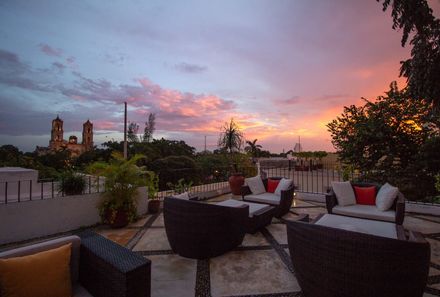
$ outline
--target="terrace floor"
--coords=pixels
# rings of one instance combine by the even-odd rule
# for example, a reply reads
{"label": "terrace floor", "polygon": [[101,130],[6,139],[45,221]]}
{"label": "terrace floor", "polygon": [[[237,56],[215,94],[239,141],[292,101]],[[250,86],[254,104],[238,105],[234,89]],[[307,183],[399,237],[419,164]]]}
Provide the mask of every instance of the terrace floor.
{"label": "terrace floor", "polygon": [[[163,215],[159,214],[149,215],[123,229],[111,229],[101,226],[94,229],[100,234],[152,260],[152,296],[265,296],[302,296],[299,286],[295,278],[289,256],[286,234],[286,225],[279,220],[274,219],[272,224],[253,235],[247,234],[241,246],[221,256],[207,260],[197,260],[184,258],[173,253],[169,245],[164,228]],[[427,288],[423,297],[440,296],[440,217],[414,214],[406,214],[404,225],[405,229],[421,232],[431,244],[431,266]],[[305,201],[300,193],[294,202],[294,206],[284,219],[292,219],[303,213],[309,214],[312,219],[318,214],[326,212],[325,205],[319,202]],[[230,194],[208,200],[209,202],[230,199]]]}

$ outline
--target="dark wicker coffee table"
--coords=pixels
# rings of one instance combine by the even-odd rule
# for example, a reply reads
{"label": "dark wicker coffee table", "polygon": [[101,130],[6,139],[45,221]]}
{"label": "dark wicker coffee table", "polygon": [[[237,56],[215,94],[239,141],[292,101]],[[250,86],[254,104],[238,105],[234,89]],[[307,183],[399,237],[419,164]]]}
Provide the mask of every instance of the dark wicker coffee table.
{"label": "dark wicker coffee table", "polygon": [[249,205],[249,216],[246,222],[245,228],[247,233],[254,233],[271,223],[272,219],[276,212],[276,208],[272,206],[264,204],[247,202],[235,200],[233,199],[229,199],[215,204],[219,205],[231,207],[238,207],[244,205]]}

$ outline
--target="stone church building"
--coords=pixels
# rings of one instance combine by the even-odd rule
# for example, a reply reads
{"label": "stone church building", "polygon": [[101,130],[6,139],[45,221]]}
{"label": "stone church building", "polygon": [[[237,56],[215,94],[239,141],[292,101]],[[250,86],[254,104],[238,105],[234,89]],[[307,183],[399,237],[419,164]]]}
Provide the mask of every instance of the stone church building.
{"label": "stone church building", "polygon": [[65,149],[70,151],[72,156],[78,156],[85,152],[93,149],[93,125],[88,119],[83,125],[82,138],[82,142],[78,143],[77,136],[71,135],[67,141],[64,138],[63,120],[58,117],[52,121],[51,138],[48,148],[38,147],[36,150],[39,154],[43,154],[48,152],[52,152],[60,150]]}

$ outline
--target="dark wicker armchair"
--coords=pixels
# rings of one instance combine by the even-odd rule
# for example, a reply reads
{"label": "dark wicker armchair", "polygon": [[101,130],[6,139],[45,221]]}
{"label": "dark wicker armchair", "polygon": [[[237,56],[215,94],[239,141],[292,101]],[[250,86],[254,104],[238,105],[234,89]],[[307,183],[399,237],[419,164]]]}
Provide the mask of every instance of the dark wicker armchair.
{"label": "dark wicker armchair", "polygon": [[[398,195],[393,204],[391,208],[395,213],[394,222],[399,225],[403,224],[405,213],[405,198],[403,194],[399,191]],[[333,189],[330,189],[330,192],[326,194],[326,207],[329,214],[333,214],[333,208],[338,205],[335,193],[334,194]],[[374,183],[351,183],[354,188],[354,186],[363,187],[367,187],[376,186],[376,193],[380,190],[381,185]]]}
{"label": "dark wicker armchair", "polygon": [[64,245],[68,243],[72,243],[72,251],[70,264],[73,289],[73,297],[77,296],[112,297],[149,297],[151,290],[151,261],[93,232],[88,231],[83,233],[79,236],[68,236],[15,249],[0,253],[0,258],[6,258],[23,256],[32,254]]}
{"label": "dark wicker armchair", "polygon": [[[260,200],[256,200],[249,198],[252,193],[249,187],[245,185],[241,187],[241,191],[242,199],[245,201],[260,203],[269,204],[275,207],[275,217],[280,218],[284,215],[289,212],[294,198],[294,194],[295,186],[292,184],[287,190],[281,191],[281,195],[278,201],[274,202],[273,200],[265,200],[267,201]],[[268,178],[263,179],[264,186],[267,192]],[[281,179],[281,177],[272,177],[269,179]],[[259,195],[254,195],[257,196]]]}
{"label": "dark wicker armchair", "polygon": [[235,207],[222,206],[170,197],[165,197],[163,210],[166,233],[171,247],[174,252],[184,257],[199,259],[203,259],[218,256],[236,247],[242,243],[245,233],[246,220],[249,214],[249,206]]}
{"label": "dark wicker armchair", "polygon": [[287,222],[287,235],[290,254],[296,277],[305,297],[388,297],[392,296],[407,297],[422,297],[427,281],[430,258],[430,245],[420,234],[409,232],[409,239],[405,238],[402,226],[397,225],[397,239],[388,238],[317,225],[312,223],[298,222]]}

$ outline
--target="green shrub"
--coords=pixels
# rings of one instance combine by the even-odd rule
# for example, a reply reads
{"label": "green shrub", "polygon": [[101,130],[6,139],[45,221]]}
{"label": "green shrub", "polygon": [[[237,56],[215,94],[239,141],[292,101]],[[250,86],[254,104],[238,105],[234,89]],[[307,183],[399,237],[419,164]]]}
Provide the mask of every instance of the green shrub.
{"label": "green shrub", "polygon": [[66,171],[60,175],[58,190],[58,191],[63,193],[66,195],[79,195],[83,193],[86,187],[86,181],[83,175],[70,171]]}

